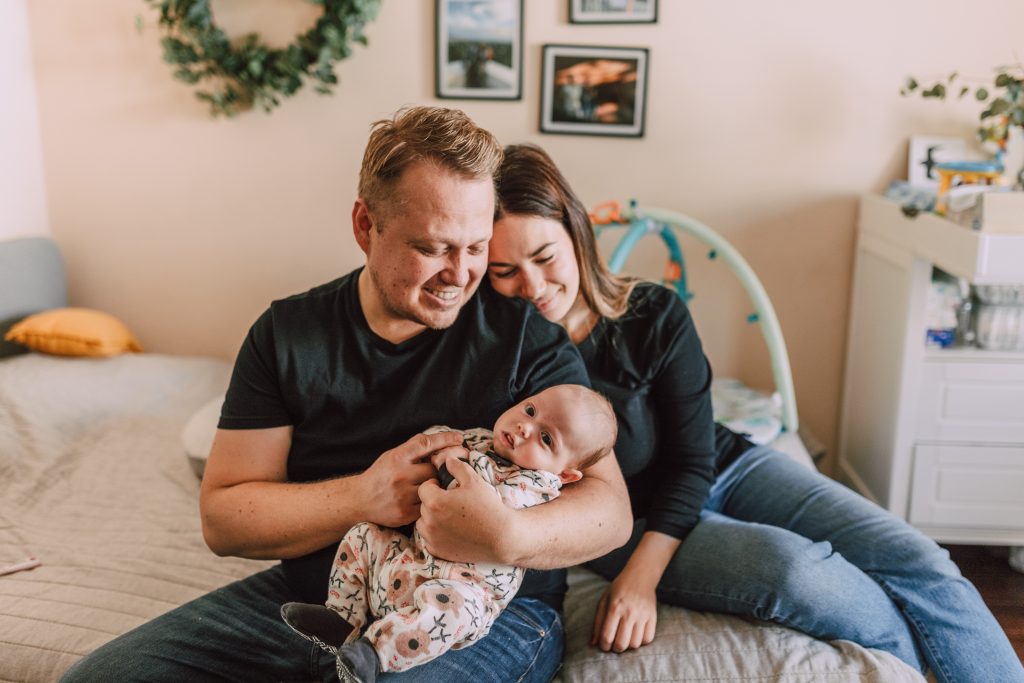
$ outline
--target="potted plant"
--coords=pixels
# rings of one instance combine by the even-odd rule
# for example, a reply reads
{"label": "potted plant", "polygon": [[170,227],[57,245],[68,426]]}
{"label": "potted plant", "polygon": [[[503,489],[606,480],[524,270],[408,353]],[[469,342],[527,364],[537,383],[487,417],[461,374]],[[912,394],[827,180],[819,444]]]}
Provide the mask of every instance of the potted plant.
{"label": "potted plant", "polygon": [[[919,91],[922,97],[943,100],[955,92],[958,100],[973,92],[974,99],[986,105],[980,115],[981,125],[978,130],[979,138],[984,142],[994,143],[997,149],[997,158],[1001,159],[1006,152],[1014,129],[1020,129],[1012,136],[1018,140],[1024,137],[1024,66],[1019,65],[998,67],[993,86],[967,84],[955,71],[945,79],[936,81],[929,87],[923,88],[913,76],[909,78],[900,92],[903,97]],[[1015,174],[1018,186],[1024,184],[1024,167]]]}

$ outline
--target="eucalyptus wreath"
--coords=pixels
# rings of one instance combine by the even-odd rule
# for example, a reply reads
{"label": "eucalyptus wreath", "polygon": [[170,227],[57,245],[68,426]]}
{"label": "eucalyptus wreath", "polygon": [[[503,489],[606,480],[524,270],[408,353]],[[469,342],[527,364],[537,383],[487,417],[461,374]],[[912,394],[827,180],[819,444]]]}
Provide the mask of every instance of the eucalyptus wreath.
{"label": "eucalyptus wreath", "polygon": [[306,0],[323,8],[323,13],[311,28],[282,49],[270,48],[253,32],[233,41],[217,26],[208,0],[145,0],[159,11],[159,24],[167,34],[161,40],[164,60],[175,67],[174,77],[188,84],[204,86],[195,93],[197,98],[209,104],[213,115],[232,115],[258,105],[268,112],[280,104],[281,97],[292,96],[307,79],[315,83],[314,88],[320,94],[330,94],[338,81],[333,71],[334,63],[350,56],[352,43],[368,44],[362,28],[376,16],[381,0]]}

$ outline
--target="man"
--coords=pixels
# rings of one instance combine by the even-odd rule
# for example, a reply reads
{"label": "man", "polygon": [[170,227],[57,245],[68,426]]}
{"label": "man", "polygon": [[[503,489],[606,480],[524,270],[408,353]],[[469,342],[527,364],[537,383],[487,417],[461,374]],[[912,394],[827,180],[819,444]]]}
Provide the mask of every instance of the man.
{"label": "man", "polygon": [[[428,425],[486,425],[521,398],[558,383],[589,384],[580,358],[561,328],[548,324],[526,304],[502,298],[486,287],[474,297],[484,275],[494,209],[494,175],[502,155],[496,140],[458,111],[421,107],[401,111],[391,120],[376,123],[365,152],[352,219],[355,239],[366,256],[366,267],[305,293],[276,302],[255,322],[238,356],[199,496],[204,535],[214,553],[254,558],[282,558],[282,564],[200,598],[106,645],[68,672],[67,681],[122,680],[335,680],[331,657],[292,632],[279,617],[280,605],[288,601],[323,602],[335,546],[349,528],[362,520],[395,527],[416,523],[431,553],[455,561],[493,561],[539,569],[563,567],[599,556],[625,542],[632,527],[628,499],[615,458],[606,458],[586,471],[584,479],[552,503],[521,511],[507,509],[465,463],[455,462],[449,467],[462,486],[445,492],[437,485],[430,455],[459,447],[460,437],[452,433],[419,434]],[[529,572],[520,592],[482,641],[388,680],[549,680],[560,662],[563,636],[557,610],[565,583],[560,573]]]}

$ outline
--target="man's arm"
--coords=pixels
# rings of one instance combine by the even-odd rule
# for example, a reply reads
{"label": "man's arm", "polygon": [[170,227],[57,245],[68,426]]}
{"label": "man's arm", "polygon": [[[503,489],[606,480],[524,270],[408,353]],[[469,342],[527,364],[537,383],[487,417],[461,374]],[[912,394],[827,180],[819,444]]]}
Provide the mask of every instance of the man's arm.
{"label": "man's arm", "polygon": [[575,565],[603,555],[627,542],[632,530],[632,518],[627,489],[614,455],[610,454],[584,472],[583,479],[562,489],[560,497],[548,503],[521,510],[512,510],[500,502],[491,489],[466,463],[449,458],[446,466],[459,482],[458,488],[442,490],[433,479],[420,485],[421,515],[417,527],[429,551],[436,556],[455,561],[491,562],[537,569],[551,569]]}
{"label": "man's arm", "polygon": [[386,526],[398,526],[412,522],[419,516],[418,485],[434,476],[434,468],[429,462],[430,453],[461,444],[461,436],[453,432],[414,436],[403,444],[382,454],[369,469],[357,475],[309,483],[287,482],[287,460],[291,443],[292,427],[251,430],[218,430],[209,456],[200,491],[200,507],[204,539],[216,554],[265,559],[283,559],[301,556],[337,542],[349,528],[361,521],[370,521]]}

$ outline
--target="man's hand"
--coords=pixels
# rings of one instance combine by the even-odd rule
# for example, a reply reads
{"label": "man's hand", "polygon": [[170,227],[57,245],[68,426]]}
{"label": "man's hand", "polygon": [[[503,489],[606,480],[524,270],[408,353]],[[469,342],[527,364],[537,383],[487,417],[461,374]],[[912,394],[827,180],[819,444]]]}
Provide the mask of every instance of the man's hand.
{"label": "man's hand", "polygon": [[419,486],[420,516],[416,526],[428,551],[437,557],[457,562],[488,562],[509,564],[502,555],[504,535],[511,525],[513,513],[501,500],[494,490],[469,464],[458,459],[458,454],[453,454],[444,461],[449,471],[459,485],[448,490],[442,489],[435,478],[426,480]]}
{"label": "man's hand", "polygon": [[653,641],[655,635],[657,618],[657,601],[654,586],[649,585],[637,577],[630,576],[627,567],[612,583],[599,601],[596,611],[594,625],[590,643],[604,651],[623,652],[630,649],[636,649]]}
{"label": "man's hand", "polygon": [[462,435],[457,432],[440,432],[433,434],[417,434],[399,446],[385,452],[366,470],[359,475],[359,489],[364,497],[365,520],[384,526],[397,527],[414,522],[420,515],[420,500],[418,490],[421,484],[429,480],[435,481],[436,471],[430,460],[437,451],[446,452],[446,448],[461,454]]}

